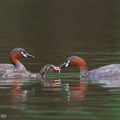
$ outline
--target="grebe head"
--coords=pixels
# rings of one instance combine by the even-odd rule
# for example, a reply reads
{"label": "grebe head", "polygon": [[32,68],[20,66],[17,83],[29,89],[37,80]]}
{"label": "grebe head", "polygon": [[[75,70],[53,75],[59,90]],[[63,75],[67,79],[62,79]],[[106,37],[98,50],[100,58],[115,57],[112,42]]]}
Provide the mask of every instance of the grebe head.
{"label": "grebe head", "polygon": [[34,58],[34,56],[29,54],[22,48],[16,48],[12,50],[10,54],[10,59],[13,64],[17,64],[16,63],[19,59],[28,57],[29,58]]}
{"label": "grebe head", "polygon": [[66,61],[67,62],[65,62],[59,66],[60,69],[63,68],[70,66],[78,66],[80,68],[80,72],[81,76],[87,76],[88,75],[87,66],[85,60],[77,56],[73,56],[69,57]]}
{"label": "grebe head", "polygon": [[39,73],[41,77],[45,77],[45,75],[47,72],[60,71],[60,68],[55,66],[52,64],[48,64],[46,65],[41,69],[40,73]]}
{"label": "grebe head", "polygon": [[73,56],[69,57],[66,61],[67,62],[65,62],[58,67],[60,68],[64,68],[70,66],[76,66],[80,67],[81,71],[82,70],[86,69],[86,62],[81,58],[77,56]]}
{"label": "grebe head", "polygon": [[13,64],[14,65],[16,69],[22,70],[26,70],[26,69],[22,63],[20,63],[19,59],[29,57],[30,58],[34,58],[34,56],[29,54],[22,48],[15,48],[15,50],[14,48],[10,54],[10,59]]}
{"label": "grebe head", "polygon": [[29,54],[22,48],[15,48],[11,51],[10,56],[11,59],[13,57],[17,59],[28,57],[31,58],[34,58],[34,56]]}
{"label": "grebe head", "polygon": [[59,67],[60,69],[63,68],[70,66],[78,66],[80,69],[80,76],[88,76],[88,72],[87,67],[85,60],[77,56],[72,56],[68,58],[65,63],[61,64]]}

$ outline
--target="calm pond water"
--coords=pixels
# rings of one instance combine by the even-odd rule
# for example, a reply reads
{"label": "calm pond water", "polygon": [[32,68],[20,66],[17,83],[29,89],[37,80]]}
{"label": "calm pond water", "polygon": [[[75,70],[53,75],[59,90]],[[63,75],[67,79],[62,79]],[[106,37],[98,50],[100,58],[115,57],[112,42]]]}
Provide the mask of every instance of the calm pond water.
{"label": "calm pond water", "polygon": [[[43,66],[49,63],[55,65],[59,65],[65,61],[69,56],[76,55],[85,59],[89,70],[108,64],[116,63],[120,63],[120,0],[51,0],[25,0],[5,0],[0,2],[0,54],[0,59],[1,63],[10,63],[9,54],[14,47],[22,47],[29,53],[34,55],[36,59],[22,59],[21,61],[29,71],[38,73]],[[62,70],[62,73],[48,73],[45,79],[38,78],[36,79],[29,78],[29,79],[0,79],[0,119],[13,120],[58,120],[120,120],[120,78],[111,78],[96,80],[79,79],[79,69],[74,67],[70,67]]]}

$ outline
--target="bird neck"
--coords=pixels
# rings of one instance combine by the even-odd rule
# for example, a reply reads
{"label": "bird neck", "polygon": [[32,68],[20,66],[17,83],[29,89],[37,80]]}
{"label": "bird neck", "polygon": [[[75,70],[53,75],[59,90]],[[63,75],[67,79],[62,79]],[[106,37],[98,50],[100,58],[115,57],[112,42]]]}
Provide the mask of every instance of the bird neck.
{"label": "bird neck", "polygon": [[17,54],[16,56],[16,53],[15,52],[10,55],[10,59],[12,63],[15,67],[17,69],[22,70],[26,70],[26,68],[24,66],[19,60],[21,58],[20,55]]}
{"label": "bird neck", "polygon": [[84,59],[80,58],[79,61],[78,65],[80,69],[80,76],[88,76],[88,71],[86,63]]}
{"label": "bird neck", "polygon": [[17,61],[17,64],[14,64],[15,68],[21,70],[26,70],[25,66],[19,61]]}
{"label": "bird neck", "polygon": [[83,77],[88,76],[88,72],[87,67],[84,69],[80,69],[80,76]]}

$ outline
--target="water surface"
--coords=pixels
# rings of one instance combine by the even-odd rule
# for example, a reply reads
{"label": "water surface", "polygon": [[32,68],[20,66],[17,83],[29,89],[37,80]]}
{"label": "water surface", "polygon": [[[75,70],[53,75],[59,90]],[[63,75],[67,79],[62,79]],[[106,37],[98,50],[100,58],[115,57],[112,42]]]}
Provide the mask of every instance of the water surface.
{"label": "water surface", "polygon": [[[21,61],[26,67],[30,71],[38,73],[43,66],[49,63],[55,65],[59,65],[65,61],[69,56],[76,55],[81,57],[86,60],[89,70],[108,64],[116,63],[119,64],[120,58],[120,13],[120,0],[74,0],[51,0],[53,1],[45,0],[19,0],[5,0],[0,2],[0,54],[0,59],[1,63],[10,63],[9,54],[14,47],[21,47],[31,54],[35,55],[35,59],[21,59]],[[62,73],[51,73],[47,75],[47,78],[43,79],[38,78],[36,79],[31,78],[25,79],[0,79],[0,118],[10,120],[39,120],[37,119],[46,120],[102,120],[120,120],[120,91],[119,78],[112,78],[101,80],[89,80],[84,79],[80,80],[79,75],[79,68],[70,67],[62,70]]]}

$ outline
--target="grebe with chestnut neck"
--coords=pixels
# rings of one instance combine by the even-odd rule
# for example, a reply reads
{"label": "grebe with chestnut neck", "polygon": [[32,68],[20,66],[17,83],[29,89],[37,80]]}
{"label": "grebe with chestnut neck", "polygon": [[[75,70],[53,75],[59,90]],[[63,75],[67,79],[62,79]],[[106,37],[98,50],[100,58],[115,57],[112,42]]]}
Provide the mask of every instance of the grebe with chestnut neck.
{"label": "grebe with chestnut neck", "polygon": [[85,77],[83,76],[89,77],[96,76],[101,77],[105,77],[116,76],[120,75],[120,64],[112,64],[103,66],[96,69],[94,69],[90,71],[88,71],[86,62],[85,61],[85,60],[77,56],[73,56],[69,57],[66,61],[67,62],[65,62],[59,66],[60,69],[70,66],[76,66],[80,68],[80,77]]}
{"label": "grebe with chestnut neck", "polygon": [[4,72],[9,69],[26,70],[25,66],[18,60],[22,58],[28,58],[26,57],[30,58],[34,58],[34,56],[29,54],[22,48],[14,48],[11,52],[9,57],[11,62],[13,63],[11,64],[0,64],[0,74],[6,73]]}

